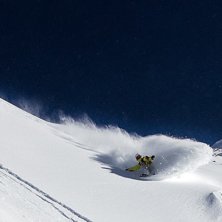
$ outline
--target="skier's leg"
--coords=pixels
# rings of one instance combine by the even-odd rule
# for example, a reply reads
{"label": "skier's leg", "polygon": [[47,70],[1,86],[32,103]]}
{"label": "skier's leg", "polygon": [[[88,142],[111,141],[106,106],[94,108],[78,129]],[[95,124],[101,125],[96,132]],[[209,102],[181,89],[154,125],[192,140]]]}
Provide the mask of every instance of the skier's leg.
{"label": "skier's leg", "polygon": [[150,167],[149,165],[149,170],[150,174],[155,175],[156,174],[156,170],[152,164]]}
{"label": "skier's leg", "polygon": [[143,168],[143,174],[146,175],[150,175],[150,171],[148,166],[147,166]]}

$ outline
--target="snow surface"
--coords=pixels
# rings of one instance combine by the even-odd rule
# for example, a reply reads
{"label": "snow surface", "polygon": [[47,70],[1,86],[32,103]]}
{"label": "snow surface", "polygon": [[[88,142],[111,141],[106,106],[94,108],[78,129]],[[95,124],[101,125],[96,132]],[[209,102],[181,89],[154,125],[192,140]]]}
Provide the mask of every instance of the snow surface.
{"label": "snow surface", "polygon": [[[188,139],[174,138],[162,135],[155,135],[144,137],[130,134],[116,127],[98,127],[89,121],[78,122],[71,119],[65,119],[64,124],[53,124],[40,119],[0,99],[0,161],[2,165],[0,169],[0,221],[8,222],[15,221],[96,221],[100,222],[127,221],[137,221],[149,218],[156,222],[168,221],[177,222],[193,221],[197,222],[222,221],[222,178],[221,174],[222,164],[221,155],[213,156],[213,150],[206,144]],[[136,164],[134,155],[138,153],[145,155],[155,155],[154,167],[158,174],[145,180],[141,180],[137,173],[126,172],[125,168]]]}
{"label": "snow surface", "polygon": [[218,141],[212,145],[212,148],[217,149],[215,148],[219,149],[222,149],[222,140],[220,140]]}

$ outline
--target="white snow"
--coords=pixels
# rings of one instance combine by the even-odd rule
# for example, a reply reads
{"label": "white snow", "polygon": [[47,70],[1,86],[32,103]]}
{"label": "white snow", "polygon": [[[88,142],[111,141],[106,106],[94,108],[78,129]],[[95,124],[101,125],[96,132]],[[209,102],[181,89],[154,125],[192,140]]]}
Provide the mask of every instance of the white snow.
{"label": "white snow", "polygon": [[29,221],[42,221],[53,222],[70,221],[69,217],[64,217],[64,214],[60,212],[60,210],[53,204],[49,203],[47,199],[34,192],[34,190],[21,181],[13,177],[1,168],[0,173],[0,197],[1,195],[0,202],[0,221],[9,222],[14,221],[18,222]]}
{"label": "white snow", "polygon": [[[170,221],[174,222],[193,221],[197,222],[222,221],[222,201],[221,194],[222,178],[221,174],[222,162],[220,156],[213,157],[213,150],[206,144],[188,139],[174,138],[162,135],[155,135],[144,137],[136,135],[130,135],[126,132],[116,127],[97,127],[91,121],[79,122],[70,119],[66,119],[64,124],[53,124],[40,119],[0,99],[0,162],[3,166],[0,170],[0,221],[94,221],[99,222],[128,221],[146,221],[151,218],[154,222]],[[135,157],[136,152],[145,155],[156,155],[154,166],[158,174],[145,180],[140,180],[137,173],[126,172],[125,168],[136,164]]]}

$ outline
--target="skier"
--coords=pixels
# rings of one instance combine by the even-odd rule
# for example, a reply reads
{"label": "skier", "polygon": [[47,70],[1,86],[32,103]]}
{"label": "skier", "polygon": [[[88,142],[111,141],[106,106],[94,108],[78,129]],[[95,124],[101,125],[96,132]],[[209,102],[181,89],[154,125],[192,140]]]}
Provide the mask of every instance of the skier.
{"label": "skier", "polygon": [[142,168],[144,169],[144,173],[140,175],[143,176],[149,176],[151,172],[150,171],[150,167],[153,162],[153,161],[155,157],[154,155],[150,156],[151,157],[147,156],[143,156],[143,158],[140,154],[136,154],[135,157],[138,162],[138,164],[132,167],[126,169],[126,171],[128,171],[132,172],[140,170]]}

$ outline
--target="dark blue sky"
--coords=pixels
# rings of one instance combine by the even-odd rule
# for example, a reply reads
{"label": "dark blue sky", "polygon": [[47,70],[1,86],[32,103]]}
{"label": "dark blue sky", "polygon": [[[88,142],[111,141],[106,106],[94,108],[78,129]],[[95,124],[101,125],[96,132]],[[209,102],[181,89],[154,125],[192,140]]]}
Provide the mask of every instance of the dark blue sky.
{"label": "dark blue sky", "polygon": [[168,1],[158,0],[148,1],[76,1],[72,0],[56,1],[39,0],[35,1],[6,1],[0,1],[0,92],[8,97],[9,102],[22,97],[41,102],[45,108],[45,112],[50,115],[59,109],[76,118],[86,112],[97,124],[111,124],[118,125],[126,130],[144,135],[152,133],[162,133],[186,137],[191,137],[205,142],[212,143],[216,140],[222,138],[222,25],[222,1]]}

